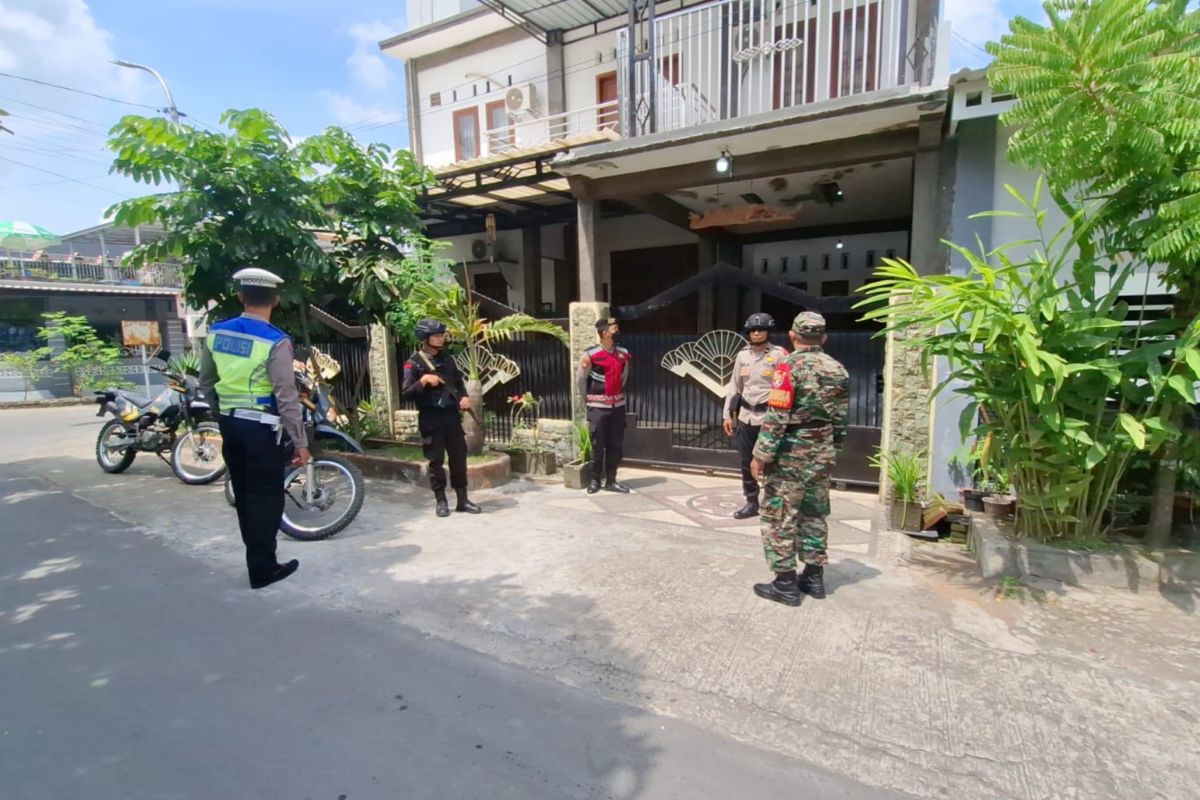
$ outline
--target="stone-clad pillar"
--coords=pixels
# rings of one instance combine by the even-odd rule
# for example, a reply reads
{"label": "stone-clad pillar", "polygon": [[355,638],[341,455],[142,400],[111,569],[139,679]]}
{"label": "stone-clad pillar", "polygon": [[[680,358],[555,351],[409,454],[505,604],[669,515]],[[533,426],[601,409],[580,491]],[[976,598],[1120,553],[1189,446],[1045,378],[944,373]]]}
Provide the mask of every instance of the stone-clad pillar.
{"label": "stone-clad pillar", "polygon": [[372,402],[388,428],[390,434],[395,436],[395,418],[399,403],[399,365],[397,359],[394,339],[385,324],[371,324],[369,332],[370,346],[368,360]]}
{"label": "stone-clad pillar", "polygon": [[586,422],[586,410],[583,399],[577,391],[575,378],[579,364],[585,351],[599,342],[595,326],[597,321],[610,315],[608,304],[596,302],[576,302],[570,304],[569,324],[570,344],[570,396],[572,400],[572,419],[581,422]]}
{"label": "stone-clad pillar", "polygon": [[[927,333],[919,328],[888,334],[884,370],[885,387],[881,449],[886,453],[894,451],[924,453],[927,475],[932,442],[930,397],[933,387],[929,371],[922,366],[920,349],[903,344],[907,339]],[[880,475],[880,498],[887,501],[891,490],[885,468]]]}

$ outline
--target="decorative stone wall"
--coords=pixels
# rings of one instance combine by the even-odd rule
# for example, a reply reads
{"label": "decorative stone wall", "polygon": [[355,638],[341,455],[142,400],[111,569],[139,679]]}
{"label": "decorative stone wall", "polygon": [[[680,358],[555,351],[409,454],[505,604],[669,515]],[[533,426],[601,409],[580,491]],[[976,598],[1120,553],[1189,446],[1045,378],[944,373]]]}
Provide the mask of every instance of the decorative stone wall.
{"label": "decorative stone wall", "polygon": [[575,371],[585,351],[599,342],[595,326],[597,321],[608,316],[610,312],[608,304],[595,302],[575,302],[570,304],[569,321],[571,364],[571,380],[570,395],[572,399],[572,414],[574,419],[581,421],[586,420],[586,412],[583,401],[575,387]]}
{"label": "decorative stone wall", "polygon": [[399,409],[392,414],[393,424],[393,438],[400,441],[419,441],[420,437],[418,422],[418,413],[414,410]]}
{"label": "decorative stone wall", "polygon": [[[539,419],[538,424],[538,432],[536,438],[542,449],[555,452],[557,464],[565,464],[575,459],[575,453],[572,438],[572,432],[574,423],[570,420],[550,419]],[[513,444],[532,446],[535,439],[533,431],[526,429],[518,429],[513,432],[512,438]]]}
{"label": "decorative stone wall", "polygon": [[[369,331],[370,347],[368,357],[368,363],[372,402],[385,420],[395,419],[399,403],[399,366],[397,362],[394,339],[386,326],[381,324],[372,324]],[[393,437],[399,438],[399,434],[393,429]]]}
{"label": "decorative stone wall", "polygon": [[[903,344],[907,340],[925,333],[921,328],[890,334],[887,339],[884,373],[885,377],[884,409],[881,447],[885,453],[891,451],[924,452],[927,478],[931,440],[931,407],[930,400],[933,387],[930,373],[922,366],[920,349]],[[885,469],[880,474],[880,497],[887,501],[891,490]]]}

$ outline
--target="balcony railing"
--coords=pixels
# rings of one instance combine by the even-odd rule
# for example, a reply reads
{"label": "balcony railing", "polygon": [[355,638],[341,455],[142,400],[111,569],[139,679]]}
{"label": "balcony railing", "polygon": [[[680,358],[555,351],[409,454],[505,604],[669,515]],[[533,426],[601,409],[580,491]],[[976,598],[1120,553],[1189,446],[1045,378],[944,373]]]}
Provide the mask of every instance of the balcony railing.
{"label": "balcony railing", "polygon": [[644,56],[634,64],[636,117],[629,119],[629,42],[627,29],[618,33],[618,50],[621,132],[626,136],[673,130],[907,85],[928,83],[932,77],[933,36],[915,37],[910,0],[723,0],[660,17],[654,23],[652,49],[649,39],[636,42],[637,53]]}
{"label": "balcony railing", "polygon": [[501,153],[603,130],[617,131],[619,124],[618,100],[606,102],[550,116],[515,120],[505,125],[485,131],[484,136],[488,154]]}
{"label": "balcony railing", "polygon": [[182,288],[182,280],[177,264],[150,264],[138,267],[109,264],[97,264],[94,260],[86,261],[69,260],[65,261],[8,258],[0,258],[0,280],[17,280],[35,282],[53,282],[175,288]]}

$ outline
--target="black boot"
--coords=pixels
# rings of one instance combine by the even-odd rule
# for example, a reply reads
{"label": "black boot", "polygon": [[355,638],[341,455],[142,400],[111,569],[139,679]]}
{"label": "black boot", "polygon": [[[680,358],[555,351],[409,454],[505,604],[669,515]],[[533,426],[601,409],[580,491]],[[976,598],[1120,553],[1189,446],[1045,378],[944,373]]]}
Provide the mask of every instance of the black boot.
{"label": "black boot", "polygon": [[286,578],[296,571],[298,567],[298,560],[294,559],[283,564],[278,565],[271,571],[250,579],[250,584],[252,589],[260,589]]}
{"label": "black boot", "polygon": [[455,510],[457,512],[463,512],[471,514],[476,514],[481,513],[481,508],[477,505],[473,503],[468,499],[466,489],[456,489],[457,497],[457,504]]}
{"label": "black boot", "polygon": [[443,493],[436,495],[436,516],[441,517],[448,517],[450,512],[447,500]]}
{"label": "black boot", "polygon": [[740,520],[751,518],[759,515],[759,505],[756,499],[747,499],[746,504],[741,508],[733,513],[733,518]]}
{"label": "black boot", "polygon": [[589,482],[587,489],[587,494],[594,494],[600,491],[601,487],[599,479],[593,476]]}
{"label": "black boot", "polygon": [[798,588],[800,592],[807,594],[815,599],[822,599],[826,597],[826,592],[823,581],[823,566],[819,566],[806,564],[804,569],[798,579]]}
{"label": "black boot", "polygon": [[753,588],[755,593],[760,597],[790,606],[799,606],[803,598],[797,587],[797,581],[795,572],[776,573],[775,579],[772,583],[755,584]]}
{"label": "black boot", "polygon": [[607,478],[603,488],[607,491],[626,494],[630,493],[630,488],[617,481],[615,474]]}

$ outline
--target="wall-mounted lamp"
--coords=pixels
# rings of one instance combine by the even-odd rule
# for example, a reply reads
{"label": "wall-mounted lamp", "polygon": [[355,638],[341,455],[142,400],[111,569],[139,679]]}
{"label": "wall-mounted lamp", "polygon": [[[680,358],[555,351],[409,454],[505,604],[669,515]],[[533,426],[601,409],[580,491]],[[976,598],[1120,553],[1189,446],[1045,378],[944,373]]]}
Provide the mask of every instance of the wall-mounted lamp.
{"label": "wall-mounted lamp", "polygon": [[723,148],[719,157],[716,161],[714,166],[717,173],[722,174],[729,174],[732,170],[732,156],[726,148]]}
{"label": "wall-mounted lamp", "polygon": [[844,244],[841,238],[839,238],[836,243],[836,247],[838,250],[842,250],[844,248]]}

